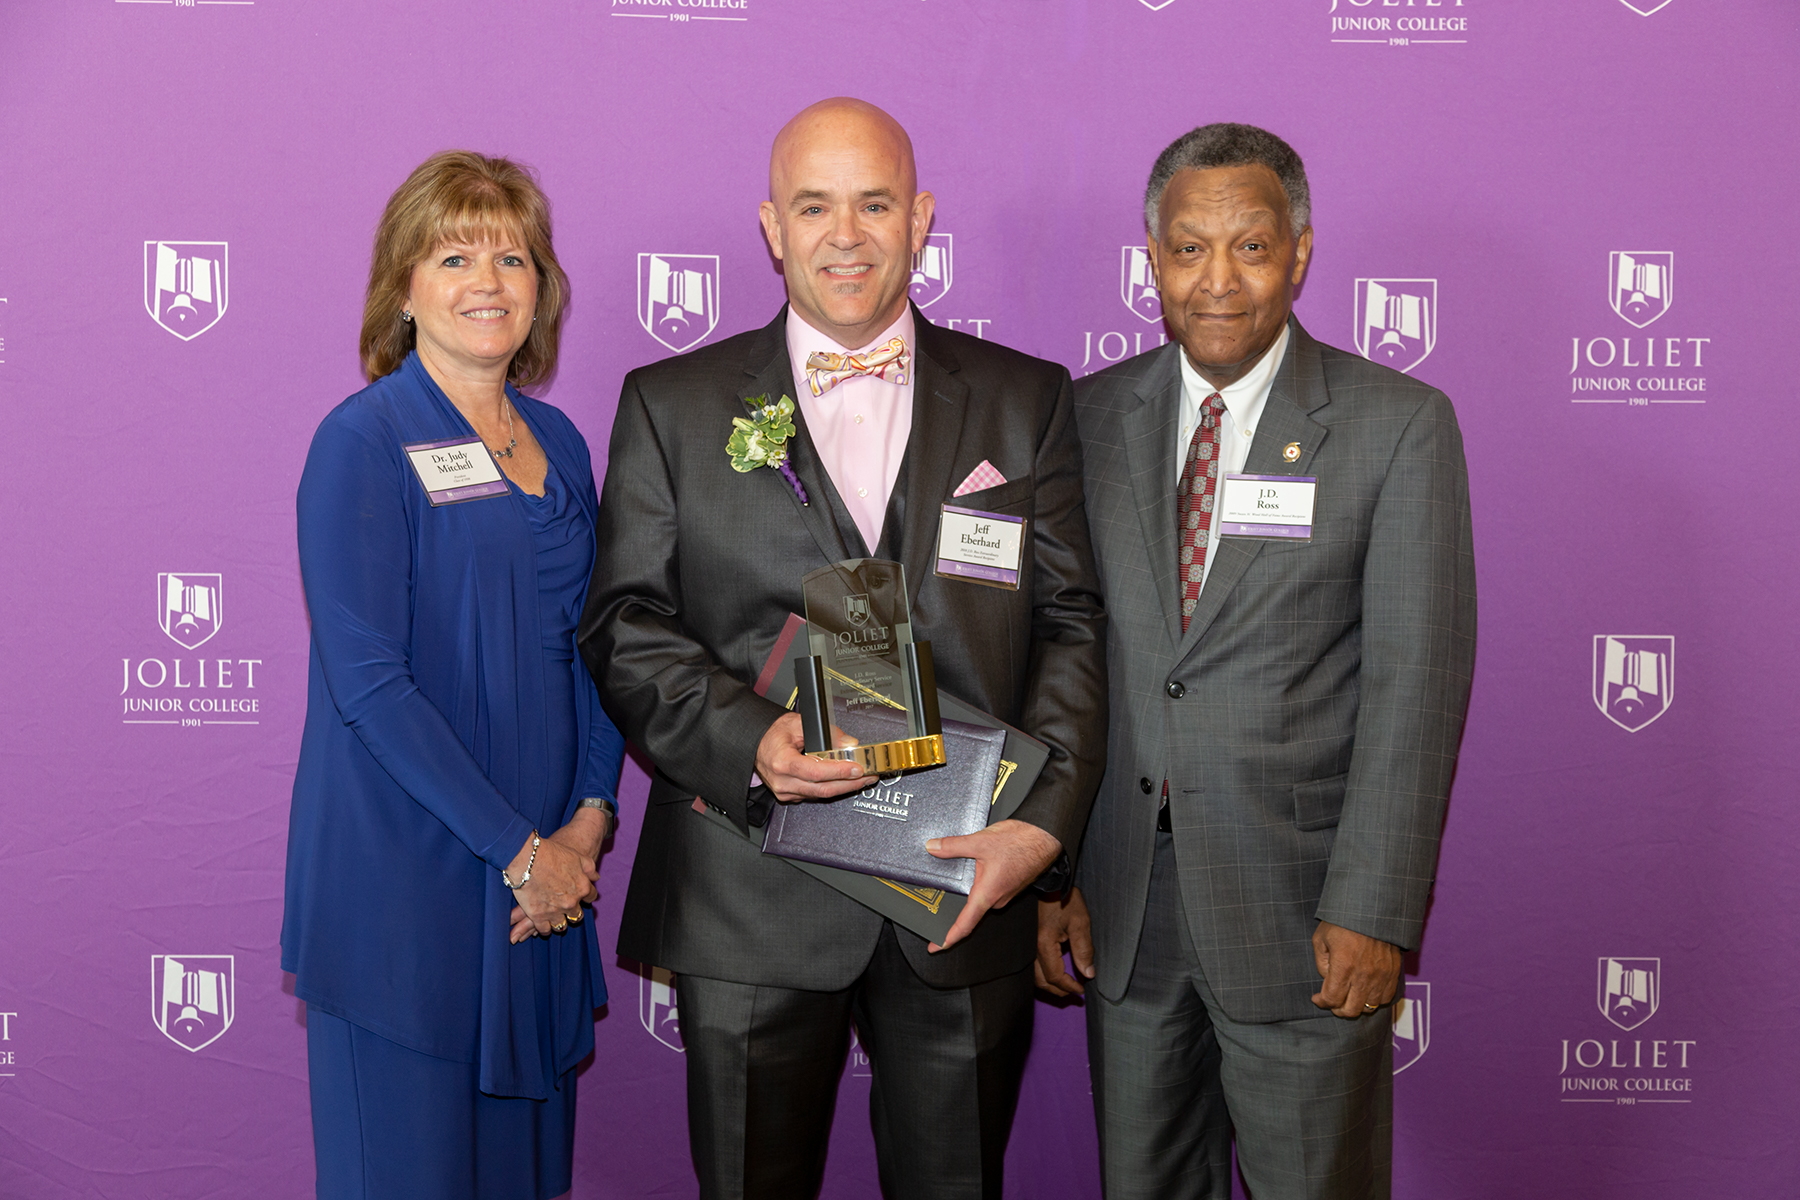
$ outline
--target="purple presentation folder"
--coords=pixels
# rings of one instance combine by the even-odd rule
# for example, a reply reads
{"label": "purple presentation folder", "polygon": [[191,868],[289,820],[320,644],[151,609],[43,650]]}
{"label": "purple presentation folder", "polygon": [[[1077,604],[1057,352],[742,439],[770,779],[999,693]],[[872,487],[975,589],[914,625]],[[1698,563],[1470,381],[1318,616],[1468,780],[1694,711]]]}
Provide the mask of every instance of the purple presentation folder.
{"label": "purple presentation folder", "polygon": [[[765,853],[871,875],[916,887],[967,895],[973,885],[975,864],[970,858],[935,858],[924,847],[930,838],[969,835],[986,826],[1002,770],[1005,730],[947,719],[940,723],[946,752],[944,765],[887,779],[875,778],[861,791],[834,800],[775,805],[767,824],[763,848]],[[905,714],[895,713],[897,729],[880,740],[900,740],[908,736]],[[864,713],[865,729],[875,713]]]}
{"label": "purple presentation folder", "polygon": [[[941,944],[966,901],[966,896],[940,886],[930,886],[787,856],[786,862],[922,937]],[[962,731],[999,730],[1005,735],[999,752],[997,780],[985,823],[1006,819],[1019,807],[1048,761],[1049,749],[1041,741],[939,690],[939,702],[948,748],[952,737],[972,737],[991,746],[990,735]],[[805,621],[791,613],[756,683],[756,693],[793,706],[792,660],[809,652]],[[727,815],[696,798],[693,808],[723,828],[758,845],[763,841],[766,831],[753,828],[746,835]],[[973,860],[941,860],[946,868],[963,867],[972,881]],[[920,855],[935,863],[922,849],[924,840],[939,834],[919,832],[914,837]],[[820,810],[851,801],[859,795],[854,793],[830,805],[816,805]],[[781,805],[771,819],[771,828],[783,811],[796,806]],[[927,771],[899,777],[901,781],[916,779]],[[912,823],[892,823],[897,829],[907,829]]]}

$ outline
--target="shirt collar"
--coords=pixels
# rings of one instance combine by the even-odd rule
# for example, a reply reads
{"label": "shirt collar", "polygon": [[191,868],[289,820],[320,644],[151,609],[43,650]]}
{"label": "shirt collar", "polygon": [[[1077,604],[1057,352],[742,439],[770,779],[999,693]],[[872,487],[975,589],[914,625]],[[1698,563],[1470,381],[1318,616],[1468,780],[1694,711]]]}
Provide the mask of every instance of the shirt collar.
{"label": "shirt collar", "polygon": [[915,331],[911,305],[907,304],[896,321],[864,346],[848,350],[828,335],[819,331],[806,322],[790,303],[786,326],[786,336],[790,357],[797,373],[803,372],[806,360],[812,353],[822,351],[834,353],[861,353],[878,348],[897,335],[905,339],[909,354],[916,355]]}
{"label": "shirt collar", "polygon": [[1185,424],[1191,425],[1205,399],[1217,389],[1232,418],[1234,428],[1252,428],[1266,400],[1290,340],[1290,327],[1285,322],[1281,332],[1270,347],[1243,377],[1223,388],[1216,389],[1204,380],[1190,362],[1184,350],[1177,350],[1183,382]]}

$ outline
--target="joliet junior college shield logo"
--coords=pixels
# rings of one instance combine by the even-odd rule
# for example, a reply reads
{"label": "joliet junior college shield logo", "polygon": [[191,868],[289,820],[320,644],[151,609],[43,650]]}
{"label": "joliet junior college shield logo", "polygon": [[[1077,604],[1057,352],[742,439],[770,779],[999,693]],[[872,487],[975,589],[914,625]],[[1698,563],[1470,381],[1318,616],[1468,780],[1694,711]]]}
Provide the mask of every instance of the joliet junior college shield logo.
{"label": "joliet junior college shield logo", "polygon": [[1610,305],[1620,317],[1637,328],[1644,328],[1662,316],[1672,304],[1673,252],[1613,251],[1610,256]]}
{"label": "joliet junior college shield logo", "polygon": [[926,308],[944,297],[951,288],[953,280],[952,237],[948,232],[927,234],[926,243],[913,258],[909,294],[913,302],[921,309]]}
{"label": "joliet junior college shield logo", "polygon": [[868,621],[870,614],[869,600],[867,594],[846,594],[844,598],[846,617],[853,626],[861,627]]}
{"label": "joliet junior college shield logo", "polygon": [[159,623],[164,633],[184,648],[193,650],[209,640],[222,625],[222,576],[217,573],[162,573],[157,576],[159,600]]}
{"label": "joliet junior college shield logo", "polygon": [[1595,703],[1611,721],[1630,732],[1638,732],[1664,714],[1673,702],[1673,636],[1595,635],[1594,640],[1593,694]]}
{"label": "joliet junior college shield logo", "polygon": [[1396,1075],[1411,1066],[1423,1056],[1428,1048],[1431,1010],[1430,999],[1430,986],[1428,982],[1407,980],[1404,984],[1404,993],[1395,1003],[1393,1013],[1393,1070]]}
{"label": "joliet junior college shield logo", "polygon": [[1150,252],[1141,246],[1120,246],[1120,299],[1125,301],[1125,307],[1148,322],[1163,320],[1163,295],[1156,290],[1156,274],[1150,270]]}
{"label": "joliet junior college shield logo", "polygon": [[1358,278],[1355,284],[1354,330],[1356,349],[1367,359],[1408,373],[1426,359],[1435,346],[1437,311],[1437,281],[1433,279],[1386,279]]}
{"label": "joliet junior college shield logo", "polygon": [[155,323],[184,341],[190,341],[216,324],[228,307],[228,247],[226,242],[193,242],[145,241],[144,246],[145,306]]}
{"label": "joliet junior college shield logo", "polygon": [[1603,957],[1599,959],[1598,984],[1598,1005],[1603,1015],[1622,1030],[1631,1031],[1645,1023],[1657,1012],[1660,989],[1660,958],[1631,958]]}
{"label": "joliet junior college shield logo", "polygon": [[673,974],[663,968],[649,967],[646,974],[640,976],[640,1020],[647,1032],[658,1041],[668,1047],[679,1052],[686,1051],[681,1037]]}
{"label": "joliet junior college shield logo", "polygon": [[699,344],[716,328],[719,314],[720,261],[718,255],[683,255],[641,252],[638,256],[638,304],[640,324],[653,338],[679,354]]}
{"label": "joliet junior college shield logo", "polygon": [[218,1039],[231,1026],[235,1013],[233,955],[152,955],[152,987],[153,1017],[158,1029],[173,1042],[194,1053]]}
{"label": "joliet junior college shield logo", "polygon": [[1146,247],[1142,245],[1126,245],[1121,249],[1121,297],[1127,308],[1144,321],[1154,323],[1162,321],[1163,311]]}

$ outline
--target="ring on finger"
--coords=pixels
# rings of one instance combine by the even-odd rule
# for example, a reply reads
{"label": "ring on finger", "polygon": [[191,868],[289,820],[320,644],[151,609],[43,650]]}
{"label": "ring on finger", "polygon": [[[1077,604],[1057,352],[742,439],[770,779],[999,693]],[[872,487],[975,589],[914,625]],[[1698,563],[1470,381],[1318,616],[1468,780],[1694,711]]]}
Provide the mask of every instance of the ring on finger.
{"label": "ring on finger", "polygon": [[1373,1004],[1365,1003],[1363,1006],[1363,1012],[1366,1014],[1378,1011],[1379,1006]]}
{"label": "ring on finger", "polygon": [[583,918],[583,912],[579,908],[568,915],[566,919],[569,924],[579,924]]}
{"label": "ring on finger", "polygon": [[553,924],[551,927],[552,932],[559,933],[565,932],[568,926],[566,920]]}

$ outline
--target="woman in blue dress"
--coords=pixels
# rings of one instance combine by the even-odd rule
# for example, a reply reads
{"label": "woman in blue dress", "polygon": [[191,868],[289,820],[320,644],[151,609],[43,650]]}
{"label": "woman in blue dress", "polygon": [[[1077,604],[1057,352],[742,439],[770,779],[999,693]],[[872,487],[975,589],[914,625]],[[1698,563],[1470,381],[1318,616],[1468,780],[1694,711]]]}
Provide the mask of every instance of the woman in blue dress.
{"label": "woman in blue dress", "polygon": [[562,412],[519,391],[552,373],[569,284],[552,251],[547,201],[527,172],[505,160],[449,151],[424,162],[391,198],[377,231],[360,346],[370,385],[332,410],[316,431],[297,495],[299,557],[312,631],[307,714],[293,796],[281,950],[307,1008],[308,1060],[321,1200],[544,1200],[570,1190],[576,1066],[593,1048],[593,1009],[606,999],[598,945],[582,905],[595,899],[596,861],[611,818],[623,747],[574,648],[592,562],[596,497],[586,442]]}

